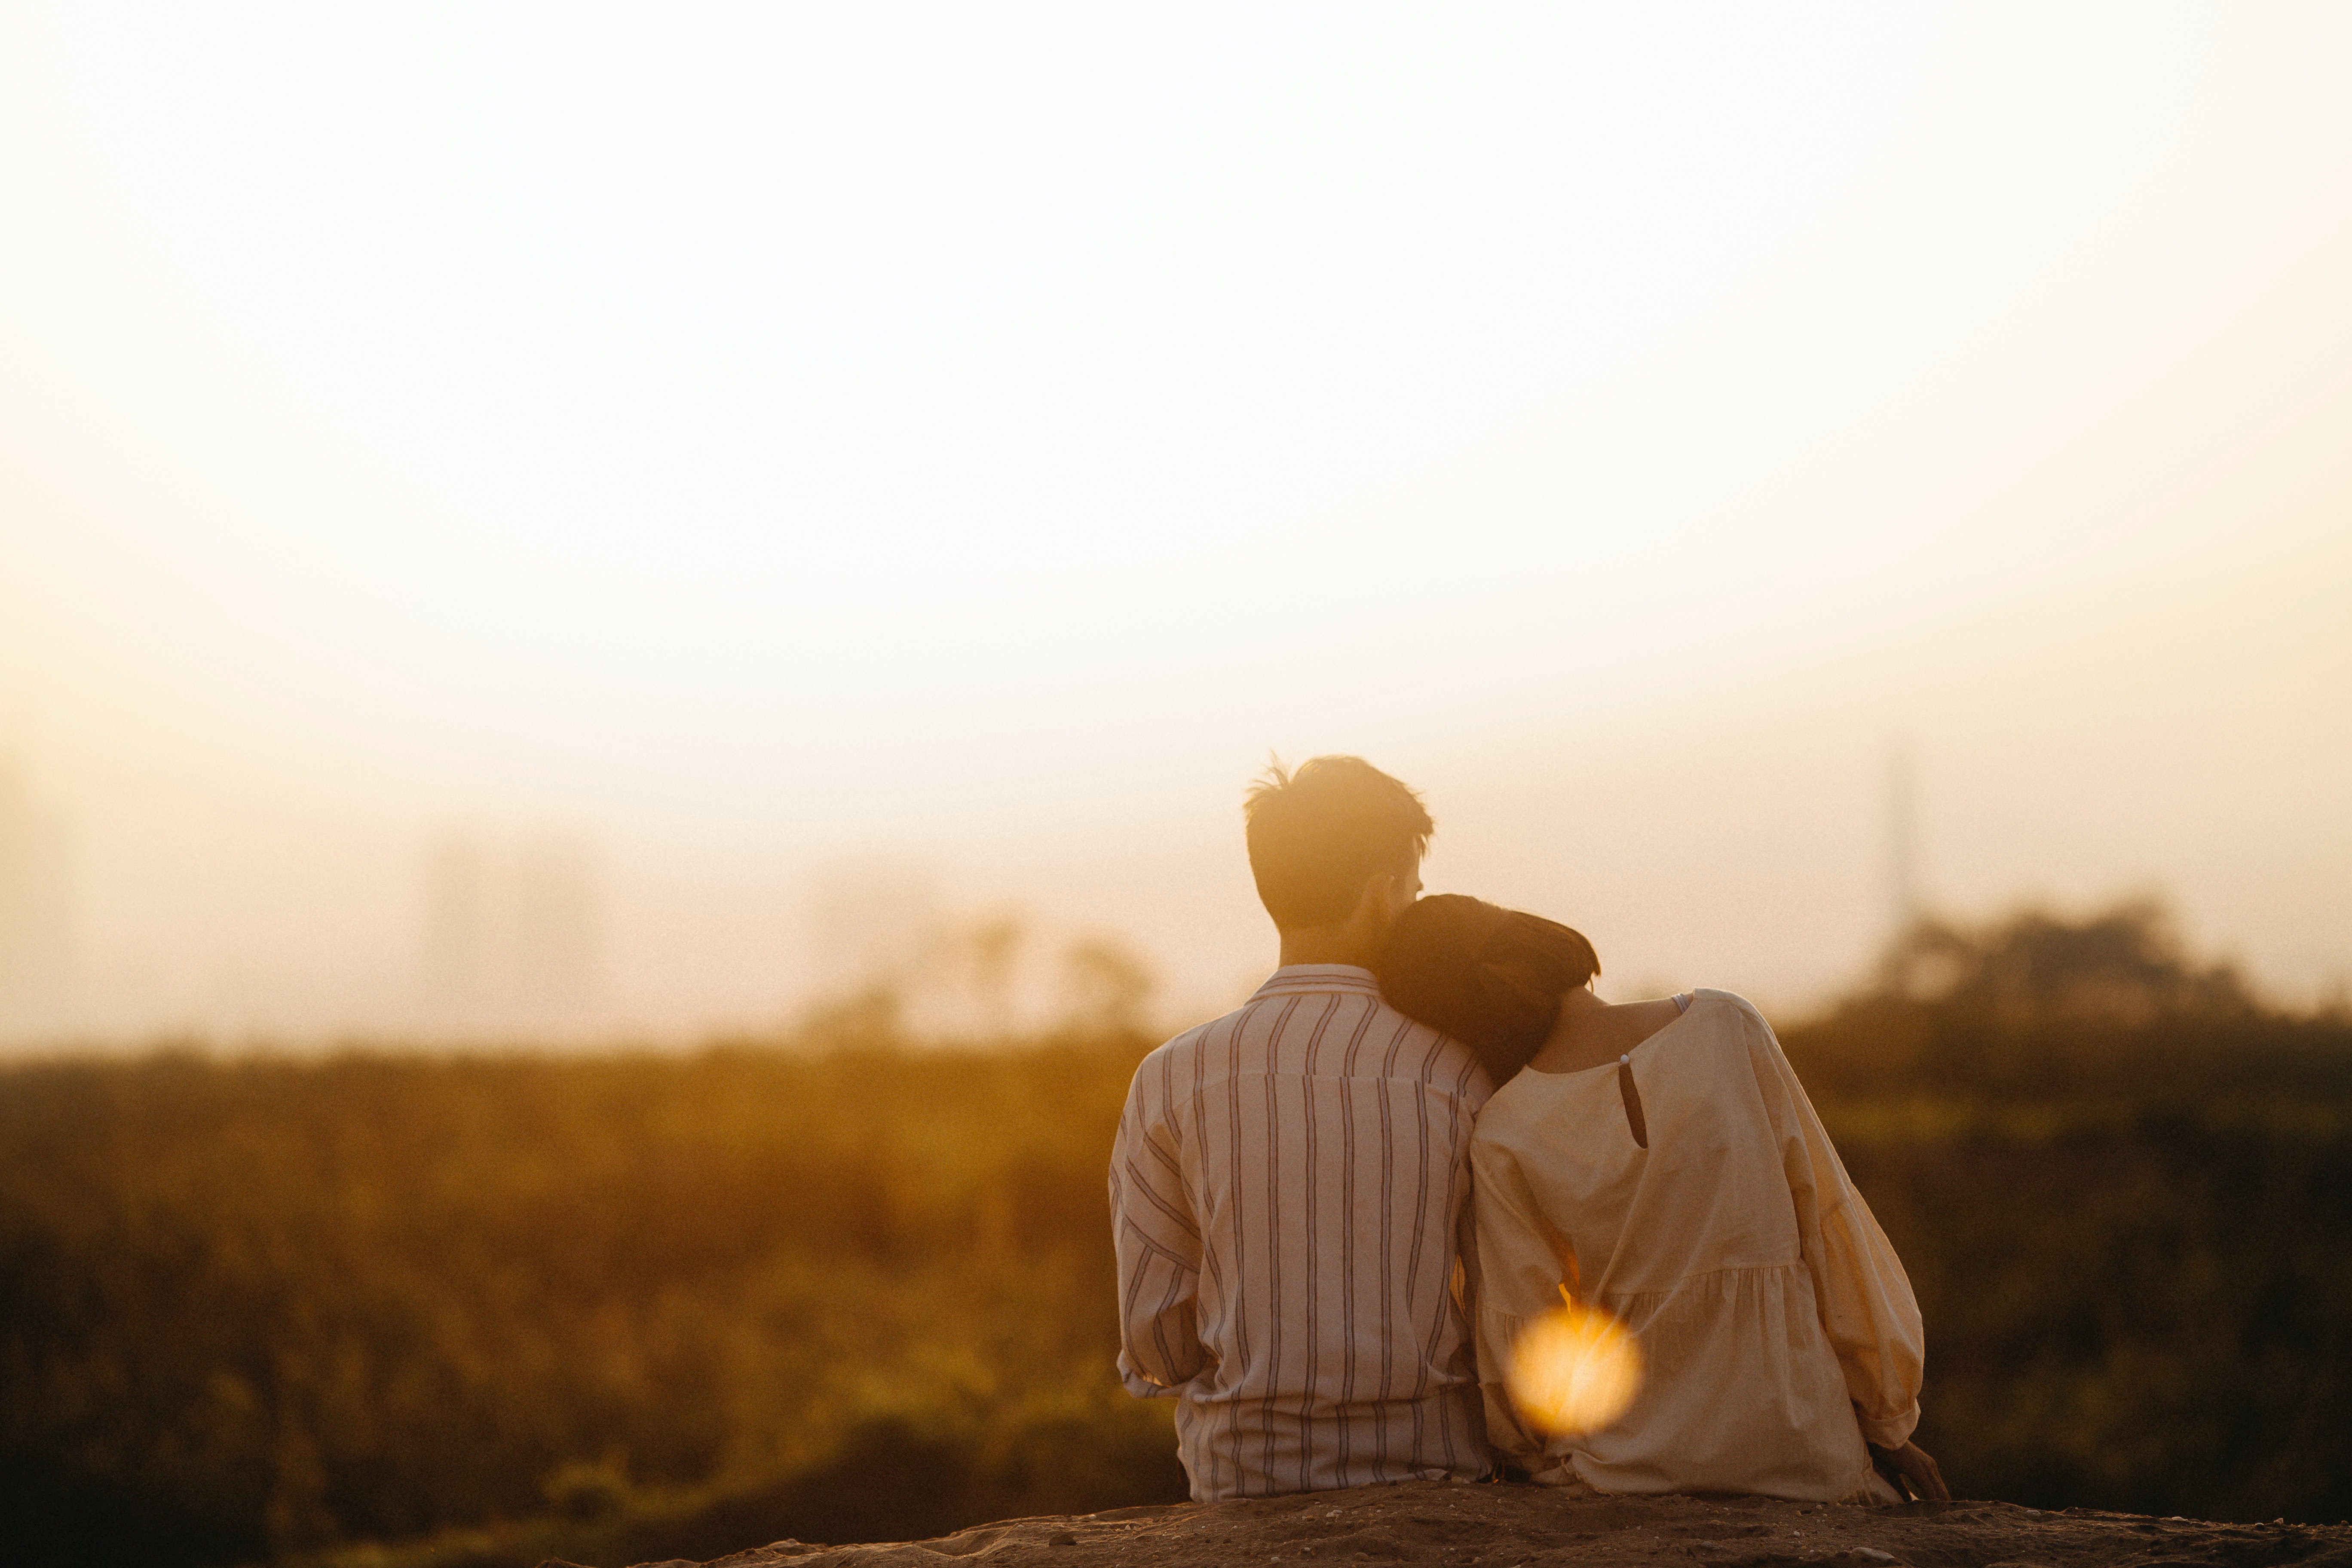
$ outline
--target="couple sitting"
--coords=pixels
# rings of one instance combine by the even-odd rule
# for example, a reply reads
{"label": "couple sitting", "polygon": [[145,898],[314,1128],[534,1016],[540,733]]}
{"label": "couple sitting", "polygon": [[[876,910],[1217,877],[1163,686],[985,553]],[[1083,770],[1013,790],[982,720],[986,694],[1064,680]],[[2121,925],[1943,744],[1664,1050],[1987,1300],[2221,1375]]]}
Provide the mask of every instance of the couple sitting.
{"label": "couple sitting", "polygon": [[[1947,1495],[1932,1459],[1912,1444],[1923,1358],[1922,1321],[1902,1266],[1844,1170],[1764,1018],[1741,997],[1715,990],[1612,1005],[1587,988],[1601,965],[1586,939],[1560,924],[1456,896],[1420,899],[1418,867],[1433,826],[1415,792],[1357,758],[1324,756],[1256,785],[1246,803],[1248,852],[1259,893],[1281,933],[1280,968],[1241,1009],[1163,1044],[1139,1067],[1122,1117],[1110,1168],[1125,1384],[1139,1395],[1176,1397],[1180,1453],[1198,1501],[1520,1470],[1543,1482],[1609,1492],[1708,1491],[1880,1503]],[[1561,1306],[1562,1290],[1616,1319],[1639,1346],[1645,1375],[1623,1413],[1589,1431],[1550,1431],[1509,1392],[1510,1358],[1524,1329]]]}

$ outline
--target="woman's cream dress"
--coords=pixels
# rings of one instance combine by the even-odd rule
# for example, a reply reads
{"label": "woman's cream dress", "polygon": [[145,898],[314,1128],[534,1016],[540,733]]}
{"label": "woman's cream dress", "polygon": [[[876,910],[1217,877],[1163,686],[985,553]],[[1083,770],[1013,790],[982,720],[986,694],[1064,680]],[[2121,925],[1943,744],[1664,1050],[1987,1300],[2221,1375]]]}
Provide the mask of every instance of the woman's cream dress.
{"label": "woman's cream dress", "polygon": [[[1637,1147],[1614,1064],[1563,1075],[1523,1070],[1493,1096],[1479,1116],[1472,1149],[1478,1273],[1477,1352],[1491,1445],[1540,1479],[1614,1492],[1725,1491],[1811,1500],[1896,1500],[1872,1468],[1863,1439],[1899,1447],[1916,1425],[1924,1347],[1921,1316],[1901,1263],[1843,1168],[1766,1020],[1738,995],[1702,989],[1680,1016],[1630,1052],[1649,1145]],[[1643,1385],[1625,1415],[1601,1430],[1547,1442],[1525,1429],[1502,1384],[1508,1350],[1524,1325],[1558,1305],[1564,1279],[1581,1302],[1611,1311],[1634,1332],[1647,1364]]]}

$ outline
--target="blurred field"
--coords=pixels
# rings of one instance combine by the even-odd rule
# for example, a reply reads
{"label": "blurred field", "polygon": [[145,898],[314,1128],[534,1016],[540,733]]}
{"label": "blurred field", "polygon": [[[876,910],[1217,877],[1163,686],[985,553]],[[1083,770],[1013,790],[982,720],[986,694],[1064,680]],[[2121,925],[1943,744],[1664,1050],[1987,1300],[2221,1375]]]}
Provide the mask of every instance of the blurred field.
{"label": "blurred field", "polygon": [[[0,1071],[0,1480],[12,1561],[36,1564],[494,1565],[706,1557],[770,1540],[912,1539],[984,1519],[1181,1498],[1166,1411],[1118,1390],[1103,1166],[1126,1079],[1150,1040],[1108,1029],[972,1051],[918,1047],[877,1006],[814,1019],[793,1037],[671,1057],[431,1056],[373,1050],[308,1062],[164,1053],[129,1062],[41,1062]],[[2027,917],[1985,932],[1924,929],[1863,995],[1783,1035],[1852,1170],[1905,1257],[1928,1319],[1926,1444],[1963,1494],[2234,1519],[2337,1520],[2352,1513],[2352,1020],[2274,1014],[2170,948],[2154,910],[2127,910],[2079,924]]]}

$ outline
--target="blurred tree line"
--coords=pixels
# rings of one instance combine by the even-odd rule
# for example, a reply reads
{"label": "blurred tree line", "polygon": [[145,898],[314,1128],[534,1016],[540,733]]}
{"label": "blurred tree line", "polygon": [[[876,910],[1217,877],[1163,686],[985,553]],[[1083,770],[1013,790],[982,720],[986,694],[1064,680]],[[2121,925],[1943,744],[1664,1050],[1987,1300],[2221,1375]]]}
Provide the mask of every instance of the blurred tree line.
{"label": "blurred tree line", "polygon": [[1783,1041],[1862,1189],[1903,1256],[1927,1319],[1928,1369],[1920,1439],[1966,1492],[2046,1507],[2077,1505],[2221,1519],[2341,1521],[2352,1510],[2352,1018],[2340,1005],[2304,1016],[2263,1007],[2230,967],[2192,963],[2155,905],[2137,902],[2074,923],[2032,911],[1980,931],[1923,923],[1892,951],[1874,985],[1822,1019],[1786,1032]]}
{"label": "blurred tree line", "polygon": [[[38,1564],[280,1563],[289,1568],[523,1567],[549,1555],[609,1564],[721,1553],[788,1535],[813,1541],[919,1538],[982,1520],[1181,1498],[1166,1408],[1118,1392],[1103,1164],[1129,1075],[1151,1041],[1113,1022],[990,1051],[922,1048],[904,1038],[883,996],[814,1016],[794,1038],[670,1058],[354,1053],[310,1062],[163,1053],[137,1060],[40,1062],[0,1071],[0,1492],[11,1560]],[[2226,970],[2191,963],[2149,907],[2073,923],[2031,914],[1980,931],[1920,927],[1862,994],[1783,1037],[1853,1171],[1910,1268],[1930,1327],[1925,1443],[1964,1494],[2225,1518],[2341,1519],[2352,1507],[2352,1017],[2267,1010]]]}

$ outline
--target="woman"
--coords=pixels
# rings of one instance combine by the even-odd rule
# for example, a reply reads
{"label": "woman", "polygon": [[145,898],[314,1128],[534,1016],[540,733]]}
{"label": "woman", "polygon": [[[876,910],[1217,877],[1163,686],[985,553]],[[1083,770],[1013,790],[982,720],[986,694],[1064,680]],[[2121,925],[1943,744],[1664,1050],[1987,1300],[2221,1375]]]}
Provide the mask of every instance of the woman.
{"label": "woman", "polygon": [[[1377,970],[1393,1006],[1469,1044],[1500,1088],[1480,1113],[1473,1143],[1477,1352],[1491,1444],[1506,1463],[1545,1481],[1612,1492],[1733,1491],[1812,1501],[1898,1502],[1893,1475],[1921,1498],[1948,1497],[1933,1459],[1912,1444],[1923,1356],[1922,1320],[1899,1260],[1844,1170],[1768,1024],[1745,999],[1710,989],[1655,1001],[1609,1005],[1587,987],[1601,967],[1587,939],[1557,922],[1450,894],[1423,900],[1399,916]],[[1507,1359],[1520,1331],[1559,1305],[1564,1283],[1580,1304],[1609,1311],[1636,1336],[1645,1363],[1643,1387],[1622,1416],[1595,1431],[1548,1438],[1529,1426],[1504,1390]]]}

